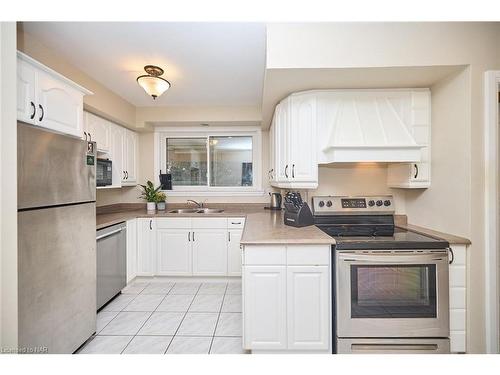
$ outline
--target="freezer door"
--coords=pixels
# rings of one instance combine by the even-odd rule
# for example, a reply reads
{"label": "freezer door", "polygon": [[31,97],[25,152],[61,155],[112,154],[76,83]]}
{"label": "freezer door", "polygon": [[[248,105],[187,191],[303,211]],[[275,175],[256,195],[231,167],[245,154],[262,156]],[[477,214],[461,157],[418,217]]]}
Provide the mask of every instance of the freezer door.
{"label": "freezer door", "polygon": [[95,203],[83,204],[24,211],[18,213],[18,234],[19,347],[29,350],[36,348],[46,349],[49,353],[72,353],[88,339],[96,330],[96,254]]}
{"label": "freezer door", "polygon": [[54,133],[19,122],[18,127],[18,209],[38,207],[43,207],[73,203],[95,201],[96,193],[95,168],[96,158],[95,143],[91,143],[75,138]]}

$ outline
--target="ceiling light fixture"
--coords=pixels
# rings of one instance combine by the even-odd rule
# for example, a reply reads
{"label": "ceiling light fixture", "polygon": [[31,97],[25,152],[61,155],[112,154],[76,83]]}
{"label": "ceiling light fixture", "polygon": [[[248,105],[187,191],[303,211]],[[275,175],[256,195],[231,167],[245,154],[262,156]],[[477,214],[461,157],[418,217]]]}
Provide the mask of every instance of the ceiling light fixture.
{"label": "ceiling light fixture", "polygon": [[171,83],[165,79],[160,77],[165,71],[161,68],[156,66],[150,65],[145,65],[144,70],[149,74],[139,76],[137,79],[138,84],[145,90],[147,94],[151,96],[155,99],[160,96],[171,87]]}

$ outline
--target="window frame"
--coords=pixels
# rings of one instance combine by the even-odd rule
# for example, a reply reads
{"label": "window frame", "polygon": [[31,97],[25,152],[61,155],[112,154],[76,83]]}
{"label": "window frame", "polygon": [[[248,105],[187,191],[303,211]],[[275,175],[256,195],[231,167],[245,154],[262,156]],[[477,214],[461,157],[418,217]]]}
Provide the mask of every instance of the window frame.
{"label": "window frame", "polygon": [[171,196],[220,196],[229,194],[240,196],[260,196],[264,194],[262,187],[262,132],[260,127],[252,126],[212,127],[167,127],[155,129],[154,140],[155,164],[154,162],[155,182],[159,186],[159,173],[166,170],[166,138],[207,138],[211,136],[252,136],[252,187],[245,186],[223,187],[209,186],[210,180],[210,155],[208,141],[207,144],[207,186],[173,186],[171,190],[164,191]]}

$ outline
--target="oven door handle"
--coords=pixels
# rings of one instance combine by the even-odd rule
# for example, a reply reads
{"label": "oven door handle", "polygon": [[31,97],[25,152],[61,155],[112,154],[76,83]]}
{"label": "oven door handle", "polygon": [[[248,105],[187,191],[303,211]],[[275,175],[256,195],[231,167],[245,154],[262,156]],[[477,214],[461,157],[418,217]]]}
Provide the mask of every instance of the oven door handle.
{"label": "oven door handle", "polygon": [[351,345],[352,352],[356,352],[363,351],[361,352],[380,351],[403,352],[433,351],[437,351],[439,348],[437,344],[411,344],[407,343],[403,344],[387,344],[357,343]]}
{"label": "oven door handle", "polygon": [[358,262],[366,264],[392,264],[411,263],[420,264],[424,262],[428,262],[433,263],[439,261],[448,261],[447,254],[425,254],[403,255],[393,255],[395,254],[382,255],[350,254],[339,254],[339,260],[346,262],[351,262],[356,263]]}

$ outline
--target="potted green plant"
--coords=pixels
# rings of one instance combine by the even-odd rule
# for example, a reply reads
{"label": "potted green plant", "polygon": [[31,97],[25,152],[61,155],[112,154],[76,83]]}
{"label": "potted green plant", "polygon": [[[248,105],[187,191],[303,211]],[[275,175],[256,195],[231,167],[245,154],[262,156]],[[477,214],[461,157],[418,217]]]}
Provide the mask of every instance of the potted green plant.
{"label": "potted green plant", "polygon": [[154,212],[156,208],[157,196],[158,193],[161,187],[161,186],[155,188],[152,182],[148,180],[146,184],[147,185],[138,185],[141,186],[143,190],[141,194],[141,198],[145,199],[147,203],[147,211],[152,212]]}
{"label": "potted green plant", "polygon": [[158,192],[156,196],[156,199],[157,209],[163,211],[166,209],[166,194],[163,192]]}

